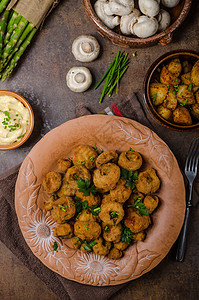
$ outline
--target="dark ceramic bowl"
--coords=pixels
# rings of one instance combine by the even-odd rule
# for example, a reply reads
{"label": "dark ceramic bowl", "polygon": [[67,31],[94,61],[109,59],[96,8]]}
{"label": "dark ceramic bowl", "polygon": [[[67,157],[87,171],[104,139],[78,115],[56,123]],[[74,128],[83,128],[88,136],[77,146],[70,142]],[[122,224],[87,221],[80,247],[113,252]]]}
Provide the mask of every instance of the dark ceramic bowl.
{"label": "dark ceramic bowl", "polygon": [[155,108],[149,95],[149,91],[150,83],[154,81],[155,77],[156,79],[158,78],[160,74],[159,74],[158,70],[160,70],[162,66],[167,64],[167,62],[175,58],[179,58],[182,61],[188,60],[189,62],[193,64],[198,60],[199,60],[199,53],[194,51],[180,50],[176,51],[174,51],[167,53],[156,60],[151,66],[147,72],[145,77],[144,84],[144,92],[145,90],[144,97],[145,103],[148,110],[152,117],[162,125],[166,127],[174,130],[183,131],[198,129],[199,127],[199,121],[194,121],[192,125],[188,126],[179,125],[168,121],[159,115]]}
{"label": "dark ceramic bowl", "polygon": [[150,37],[145,39],[141,39],[134,36],[128,36],[122,35],[120,31],[118,26],[113,30],[110,29],[99,19],[94,10],[94,4],[97,0],[83,0],[85,8],[89,18],[95,27],[98,33],[104,37],[108,38],[112,43],[119,46],[128,47],[147,47],[159,43],[163,45],[169,44],[172,40],[173,34],[176,29],[180,26],[185,19],[189,11],[191,6],[192,0],[182,0],[179,5],[171,9],[167,9],[171,16],[171,24],[169,28],[162,32]]}

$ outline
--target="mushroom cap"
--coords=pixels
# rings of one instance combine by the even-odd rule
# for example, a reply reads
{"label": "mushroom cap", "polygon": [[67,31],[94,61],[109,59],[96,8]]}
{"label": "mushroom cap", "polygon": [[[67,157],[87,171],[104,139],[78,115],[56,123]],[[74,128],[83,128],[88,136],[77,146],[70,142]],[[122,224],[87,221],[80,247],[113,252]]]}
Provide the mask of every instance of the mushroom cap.
{"label": "mushroom cap", "polygon": [[132,10],[134,7],[134,0],[109,0],[109,7],[113,14],[120,16],[128,15]]}
{"label": "mushroom cap", "polygon": [[[94,8],[96,13],[99,18],[105,25],[111,29],[112,29],[116,26],[119,25],[120,21],[120,17],[118,16],[116,16],[108,15],[107,6],[110,3],[107,1],[101,1],[97,0],[94,4]],[[110,12],[110,9],[109,10]]]}
{"label": "mushroom cap", "polygon": [[159,13],[160,9],[160,0],[139,0],[138,4],[139,4],[140,11],[145,15],[150,17],[154,17],[155,16]]}
{"label": "mushroom cap", "polygon": [[158,29],[159,31],[163,31],[167,28],[169,27],[171,20],[170,14],[165,10],[161,9],[157,17],[158,23],[159,23],[159,27]]}
{"label": "mushroom cap", "polygon": [[100,46],[96,38],[92,36],[88,35],[80,35],[82,36],[78,36],[73,42],[72,47],[72,52],[76,59],[77,60],[83,62],[90,62],[94,60],[98,57],[100,50]]}
{"label": "mushroom cap", "polygon": [[161,0],[162,5],[166,6],[164,7],[172,8],[178,5],[180,1],[181,0]]}
{"label": "mushroom cap", "polygon": [[139,10],[135,9],[134,8],[131,14],[127,15],[121,17],[120,25],[120,29],[123,34],[128,35],[133,34],[133,27],[136,22],[137,22],[138,18],[141,14]]}
{"label": "mushroom cap", "polygon": [[66,79],[67,85],[69,88],[71,90],[75,92],[83,92],[87,90],[90,86],[92,82],[92,77],[91,73],[88,68],[84,67],[72,67],[68,72],[66,76]]}
{"label": "mushroom cap", "polygon": [[149,37],[153,35],[157,32],[158,28],[158,21],[154,18],[150,18],[146,16],[141,16],[140,18],[139,16],[137,23],[133,26],[133,30],[135,35],[141,38],[145,38]]}

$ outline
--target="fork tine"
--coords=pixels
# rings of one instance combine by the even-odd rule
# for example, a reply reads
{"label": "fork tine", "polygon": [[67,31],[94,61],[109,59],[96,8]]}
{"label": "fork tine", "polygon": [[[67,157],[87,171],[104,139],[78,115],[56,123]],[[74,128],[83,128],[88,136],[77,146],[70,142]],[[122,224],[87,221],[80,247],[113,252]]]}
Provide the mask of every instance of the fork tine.
{"label": "fork tine", "polygon": [[191,167],[193,166],[192,161],[194,160],[192,160],[194,156],[196,151],[195,150],[197,149],[198,145],[198,139],[194,139],[196,140],[193,140],[190,146],[187,154],[185,166],[185,170],[190,171],[191,171]]}
{"label": "fork tine", "polygon": [[193,168],[192,168],[195,174],[197,171],[198,166],[199,152],[199,141],[198,141],[196,150],[193,160]]}

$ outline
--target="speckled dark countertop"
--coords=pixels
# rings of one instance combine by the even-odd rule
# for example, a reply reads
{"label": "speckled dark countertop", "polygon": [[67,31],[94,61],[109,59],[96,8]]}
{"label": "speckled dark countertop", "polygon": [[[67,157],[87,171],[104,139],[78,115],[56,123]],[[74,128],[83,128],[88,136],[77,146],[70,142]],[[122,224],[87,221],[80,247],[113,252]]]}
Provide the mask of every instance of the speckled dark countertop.
{"label": "speckled dark countertop", "polygon": [[[127,50],[131,58],[131,63],[128,72],[128,76],[123,77],[119,90],[119,94],[111,99],[106,98],[102,104],[98,104],[100,89],[96,91],[93,90],[94,83],[100,78],[112,59],[110,53],[125,49],[113,45],[107,40],[98,35],[87,18],[82,1],[62,1],[47,19],[41,31],[36,37],[11,77],[5,82],[0,84],[0,89],[5,89],[17,92],[26,98],[32,106],[35,116],[35,127],[31,137],[24,146],[12,151],[0,152],[0,174],[22,161],[38,140],[47,132],[73,117],[78,104],[82,103],[95,113],[112,103],[134,91],[138,93],[142,100],[143,90],[143,81],[146,71],[155,59],[166,52],[179,49],[199,50],[199,0],[193,0],[192,7],[187,19],[174,35],[173,42],[166,46],[157,45],[149,48]],[[198,208],[195,208],[190,224],[191,229],[188,237],[189,249],[189,255],[183,265],[174,262],[172,258],[167,258],[154,270],[142,278],[131,283],[112,299],[150,299],[154,300],[167,299],[197,299],[199,293],[198,284],[198,266],[196,262],[199,249],[198,240],[198,234],[194,233],[194,229],[198,231],[198,225],[199,215]],[[52,292],[47,290],[46,286],[20,263],[11,252],[7,251],[4,245],[0,243],[0,270],[6,269],[0,281],[0,296],[2,300],[18,299],[41,300],[58,298]],[[98,39],[102,48],[100,57],[94,62],[84,64],[76,61],[71,52],[72,41],[80,34],[92,34]],[[184,133],[176,132],[165,129],[167,133],[166,138],[160,132],[160,125],[154,123],[156,132],[169,146],[174,153],[180,165],[183,166],[186,153],[192,139],[199,135],[197,131]],[[70,67],[81,65],[89,67],[93,75],[93,85],[86,93],[73,93],[67,87],[65,79],[66,74]],[[183,281],[179,282],[177,274],[184,272]],[[171,271],[172,263],[176,264],[175,270]],[[136,51],[136,57],[130,55]],[[147,289],[143,288],[146,283]]]}

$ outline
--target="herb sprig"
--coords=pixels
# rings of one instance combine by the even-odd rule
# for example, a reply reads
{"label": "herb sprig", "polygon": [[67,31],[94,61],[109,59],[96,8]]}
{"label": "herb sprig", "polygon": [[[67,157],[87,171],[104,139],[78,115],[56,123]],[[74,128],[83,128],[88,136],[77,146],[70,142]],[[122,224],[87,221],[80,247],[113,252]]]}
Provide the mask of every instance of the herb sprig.
{"label": "herb sprig", "polygon": [[125,226],[121,228],[122,233],[121,234],[121,241],[127,243],[129,246],[131,242],[131,241],[133,238],[134,233],[127,227]]}
{"label": "herb sprig", "polygon": [[100,103],[102,102],[106,94],[107,95],[111,98],[111,96],[115,87],[116,87],[116,94],[118,93],[119,83],[120,80],[128,68],[129,61],[128,54],[129,53],[124,54],[124,52],[118,51],[116,56],[113,60],[109,67],[100,80],[97,84],[94,89],[97,89],[101,84],[104,80],[106,78],[102,92],[99,102]]}
{"label": "herb sprig", "polygon": [[57,242],[54,242],[53,246],[53,250],[56,252],[58,252],[58,251],[57,248],[58,250],[58,246]]}
{"label": "herb sprig", "polygon": [[86,242],[88,241],[84,241],[83,246],[83,248],[87,251],[92,251],[93,245],[94,247],[97,243],[98,242],[90,241]]}
{"label": "herb sprig", "polygon": [[83,194],[83,196],[89,196],[90,194],[90,193],[94,195],[97,193],[97,189],[94,184],[92,186],[89,180],[88,179],[84,180],[81,178],[79,178],[76,182],[78,187],[78,191],[82,192]]}
{"label": "herb sprig", "polygon": [[126,180],[126,182],[125,186],[128,186],[126,187],[130,186],[132,189],[133,191],[136,187],[136,183],[135,182],[138,178],[138,172],[133,173],[133,171],[132,170],[128,171],[127,169],[121,168],[121,179]]}
{"label": "herb sprig", "polygon": [[148,211],[146,207],[142,201],[141,203],[141,197],[137,197],[139,198],[133,199],[133,204],[129,205],[128,206],[128,207],[132,207],[137,208],[140,216],[145,215],[149,215]]}

